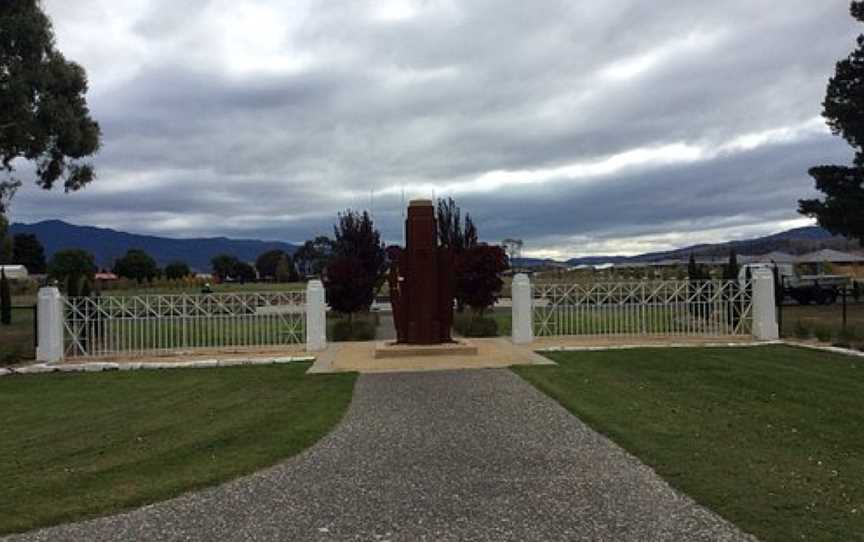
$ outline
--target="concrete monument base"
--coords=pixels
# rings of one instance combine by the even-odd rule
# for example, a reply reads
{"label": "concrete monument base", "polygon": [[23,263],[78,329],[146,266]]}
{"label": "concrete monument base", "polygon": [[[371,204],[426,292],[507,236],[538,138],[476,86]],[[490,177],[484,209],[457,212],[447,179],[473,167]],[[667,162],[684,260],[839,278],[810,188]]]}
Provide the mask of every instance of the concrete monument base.
{"label": "concrete monument base", "polygon": [[400,344],[392,341],[376,342],[374,355],[375,359],[388,358],[427,356],[476,356],[478,353],[478,347],[470,342],[462,340],[456,340],[446,343],[430,345],[420,345]]}

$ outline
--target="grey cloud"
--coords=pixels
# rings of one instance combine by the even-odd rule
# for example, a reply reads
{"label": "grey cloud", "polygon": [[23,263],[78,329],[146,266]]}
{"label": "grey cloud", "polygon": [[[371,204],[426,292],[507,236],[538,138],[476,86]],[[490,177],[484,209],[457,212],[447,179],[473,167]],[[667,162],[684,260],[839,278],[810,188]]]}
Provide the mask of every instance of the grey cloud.
{"label": "grey cloud", "polygon": [[[713,148],[740,135],[799,124],[818,115],[825,84],[835,61],[850,51],[857,28],[847,14],[847,0],[774,2],[734,0],[710,4],[679,0],[659,4],[624,0],[585,2],[489,2],[421,4],[419,17],[391,24],[369,20],[361,2],[315,2],[302,17],[271,1],[283,21],[297,24],[279,37],[289,49],[303,51],[316,60],[295,72],[229,73],[218,61],[190,48],[222,45],[220,37],[198,23],[209,2],[157,2],[130,25],[135,35],[160,53],[142,64],[134,77],[108,88],[96,88],[90,101],[105,130],[105,148],[97,160],[101,185],[115,183],[116,189],[89,189],[70,198],[24,190],[15,203],[16,219],[63,218],[149,232],[184,234],[225,234],[301,240],[328,230],[338,209],[367,205],[369,190],[426,182],[441,185],[470,181],[490,171],[543,169],[599,160],[618,153],[676,143]],[[747,226],[796,218],[795,201],[812,191],[806,169],[815,164],[849,159],[842,141],[824,135],[680,166],[630,168],[616,175],[578,181],[556,180],[536,185],[515,185],[493,192],[459,194],[459,202],[476,216],[489,239],[520,235],[537,248],[550,248],[577,234],[603,240],[694,230],[694,240],[710,224]],[[660,50],[657,64],[630,80],[611,81],[601,75],[609,66]],[[376,197],[376,216],[389,239],[399,240],[400,197]],[[65,9],[49,1],[63,47]],[[713,36],[716,41],[688,49],[686,37]],[[98,26],[100,21],[77,17],[68,24]]]}

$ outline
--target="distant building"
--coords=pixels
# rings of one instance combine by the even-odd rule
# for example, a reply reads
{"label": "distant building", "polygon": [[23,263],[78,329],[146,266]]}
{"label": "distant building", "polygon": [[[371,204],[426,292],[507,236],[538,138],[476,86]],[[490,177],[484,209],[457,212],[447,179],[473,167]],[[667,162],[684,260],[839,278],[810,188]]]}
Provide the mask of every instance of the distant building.
{"label": "distant building", "polygon": [[22,280],[27,279],[29,275],[27,270],[25,266],[21,265],[2,265],[0,268],[5,273],[6,277],[10,280]]}
{"label": "distant building", "polygon": [[119,278],[115,273],[104,271],[98,272],[94,275],[95,280],[105,282],[110,282],[119,280]]}

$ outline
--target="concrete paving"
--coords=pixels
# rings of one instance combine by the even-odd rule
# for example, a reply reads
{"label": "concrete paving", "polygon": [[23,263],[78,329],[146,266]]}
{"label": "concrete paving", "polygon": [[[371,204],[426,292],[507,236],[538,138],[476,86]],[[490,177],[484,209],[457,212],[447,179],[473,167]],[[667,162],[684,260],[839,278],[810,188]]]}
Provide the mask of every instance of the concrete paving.
{"label": "concrete paving", "polygon": [[11,537],[17,541],[70,540],[168,540],[468,540],[717,541],[752,540],[735,527],[673,490],[651,470],[588,427],[508,370],[479,370],[471,371],[361,375],[350,410],[336,430],[306,452],[279,465],[233,482],[116,516]]}

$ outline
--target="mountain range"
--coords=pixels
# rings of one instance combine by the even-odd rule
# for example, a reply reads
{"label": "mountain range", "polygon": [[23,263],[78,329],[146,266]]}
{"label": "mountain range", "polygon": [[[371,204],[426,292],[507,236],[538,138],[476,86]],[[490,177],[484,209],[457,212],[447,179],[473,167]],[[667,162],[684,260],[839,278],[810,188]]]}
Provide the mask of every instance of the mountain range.
{"label": "mountain range", "polygon": [[860,251],[862,246],[841,236],[836,236],[816,225],[788,230],[763,237],[712,244],[699,244],[673,250],[654,252],[633,256],[590,256],[573,258],[563,261],[523,258],[515,262],[522,267],[534,267],[546,265],[587,265],[658,262],[664,260],[687,260],[691,254],[701,258],[725,258],[733,248],[738,255],[759,255],[776,251],[794,254],[803,254],[827,248],[843,251]]}
{"label": "mountain range", "polygon": [[[197,271],[210,271],[210,259],[219,254],[231,254],[243,261],[254,262],[258,255],[268,250],[279,249],[292,254],[299,248],[291,243],[250,239],[232,239],[224,237],[183,239],[134,234],[98,227],[73,225],[59,220],[51,220],[30,224],[15,223],[11,227],[11,233],[34,233],[44,246],[48,259],[59,250],[70,248],[81,248],[93,254],[99,267],[110,268],[115,260],[133,248],[142,249],[154,257],[159,265],[163,266],[173,261],[184,261]],[[776,251],[799,254],[827,248],[845,251],[860,250],[860,245],[815,226],[810,226],[786,231],[764,237],[713,244],[699,244],[669,251],[655,252],[632,256],[590,256],[574,258],[564,261],[522,258],[513,263],[521,268],[548,265],[594,265],[606,263],[641,263],[672,259],[687,259],[691,253],[702,258],[725,258],[733,247],[740,255],[756,255]]]}
{"label": "mountain range", "polygon": [[50,220],[31,224],[14,223],[10,228],[11,234],[24,233],[35,234],[42,244],[49,259],[57,251],[70,248],[81,248],[93,254],[98,267],[110,269],[114,261],[133,248],[144,250],[154,258],[161,267],[173,261],[184,261],[194,270],[202,272],[211,271],[210,259],[219,254],[232,254],[242,261],[254,262],[258,255],[268,250],[280,249],[293,254],[298,247],[289,243],[248,239],[232,239],[224,237],[183,239],[133,234],[106,228],[74,225],[58,220]]}

